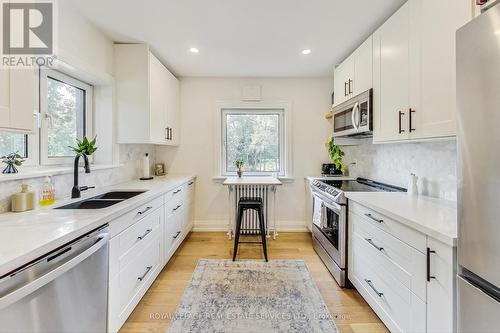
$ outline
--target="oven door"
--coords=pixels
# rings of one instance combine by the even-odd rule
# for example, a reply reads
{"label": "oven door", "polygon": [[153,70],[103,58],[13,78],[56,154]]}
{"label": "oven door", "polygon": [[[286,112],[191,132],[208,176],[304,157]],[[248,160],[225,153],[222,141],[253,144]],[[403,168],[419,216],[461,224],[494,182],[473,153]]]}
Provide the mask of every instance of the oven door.
{"label": "oven door", "polygon": [[372,89],[365,92],[336,107],[332,110],[333,114],[333,136],[335,137],[352,135],[369,134],[372,130]]}
{"label": "oven door", "polygon": [[315,223],[313,233],[318,241],[319,241],[327,252],[329,256],[333,259],[340,269],[346,269],[346,207],[329,201],[323,201],[321,209],[321,224],[319,225]]}

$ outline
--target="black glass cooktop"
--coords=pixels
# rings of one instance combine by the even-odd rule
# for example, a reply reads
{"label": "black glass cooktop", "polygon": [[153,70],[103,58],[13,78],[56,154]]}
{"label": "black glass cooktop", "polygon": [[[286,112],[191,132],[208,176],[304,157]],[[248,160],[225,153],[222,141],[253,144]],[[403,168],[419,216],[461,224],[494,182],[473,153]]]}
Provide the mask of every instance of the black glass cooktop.
{"label": "black glass cooktop", "polygon": [[340,189],[345,192],[406,192],[406,189],[390,185],[385,184],[362,178],[359,178],[355,180],[337,180],[333,179],[325,180],[320,181],[329,185]]}

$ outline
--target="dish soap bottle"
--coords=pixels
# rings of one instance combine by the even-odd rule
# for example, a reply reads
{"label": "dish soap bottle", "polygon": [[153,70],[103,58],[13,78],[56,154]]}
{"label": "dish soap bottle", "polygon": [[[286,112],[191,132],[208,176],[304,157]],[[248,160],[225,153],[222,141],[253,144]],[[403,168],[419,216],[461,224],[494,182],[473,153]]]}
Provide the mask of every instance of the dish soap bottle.
{"label": "dish soap bottle", "polygon": [[35,203],[35,192],[29,192],[28,189],[29,188],[27,184],[21,184],[21,192],[17,193],[12,196],[12,212],[22,212],[34,209]]}
{"label": "dish soap bottle", "polygon": [[55,188],[50,177],[48,176],[47,176],[44,181],[40,192],[40,196],[39,205],[41,206],[45,206],[52,205],[55,201]]}

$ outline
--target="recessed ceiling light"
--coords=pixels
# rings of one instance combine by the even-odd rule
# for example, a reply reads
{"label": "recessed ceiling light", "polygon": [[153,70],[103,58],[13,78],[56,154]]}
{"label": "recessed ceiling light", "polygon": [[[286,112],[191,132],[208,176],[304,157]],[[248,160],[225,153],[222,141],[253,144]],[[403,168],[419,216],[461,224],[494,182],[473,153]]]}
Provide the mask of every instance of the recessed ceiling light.
{"label": "recessed ceiling light", "polygon": [[191,53],[195,53],[195,54],[199,53],[199,49],[194,47],[192,47],[189,49]]}
{"label": "recessed ceiling light", "polygon": [[311,50],[309,49],[304,49],[303,51],[302,49],[302,54],[307,55],[311,53]]}

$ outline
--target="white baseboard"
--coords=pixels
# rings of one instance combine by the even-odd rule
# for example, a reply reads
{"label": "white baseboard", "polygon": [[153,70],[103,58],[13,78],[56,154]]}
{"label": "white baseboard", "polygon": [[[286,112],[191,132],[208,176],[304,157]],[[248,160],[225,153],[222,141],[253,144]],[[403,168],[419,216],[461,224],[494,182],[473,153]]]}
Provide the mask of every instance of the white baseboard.
{"label": "white baseboard", "polygon": [[[195,220],[193,230],[195,232],[227,232],[227,222],[218,220]],[[285,221],[281,220],[276,222],[276,227],[278,232],[309,232],[308,228],[305,221]]]}

